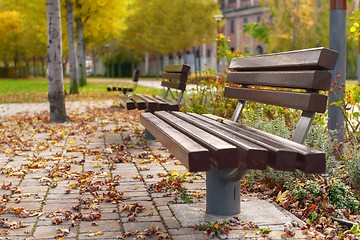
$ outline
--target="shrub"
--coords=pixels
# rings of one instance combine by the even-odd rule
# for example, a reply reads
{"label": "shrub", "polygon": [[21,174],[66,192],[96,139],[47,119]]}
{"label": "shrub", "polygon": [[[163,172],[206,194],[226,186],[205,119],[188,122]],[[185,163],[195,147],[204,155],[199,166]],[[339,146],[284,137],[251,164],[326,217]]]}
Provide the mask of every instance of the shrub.
{"label": "shrub", "polygon": [[[231,117],[235,109],[237,104],[237,100],[233,99],[225,98],[223,94],[225,86],[225,75],[222,75],[215,78],[210,77],[202,79],[198,85],[195,88],[188,92],[188,93],[184,98],[182,106],[182,110],[188,112],[193,112],[201,114],[204,113],[211,113],[215,115],[227,118]],[[211,72],[209,75],[203,75],[206,76],[211,76]]]}
{"label": "shrub", "polygon": [[345,160],[345,164],[349,174],[350,179],[355,189],[360,189],[360,174],[359,176],[360,168],[360,149],[356,149],[352,147],[345,149],[345,158],[349,160]]}
{"label": "shrub", "polygon": [[359,208],[360,204],[359,200],[357,200],[356,195],[352,192],[350,187],[346,185],[341,181],[337,179],[333,179],[328,186],[327,195],[328,193],[330,203],[334,205],[335,207],[340,208],[348,209],[353,212],[357,212]]}

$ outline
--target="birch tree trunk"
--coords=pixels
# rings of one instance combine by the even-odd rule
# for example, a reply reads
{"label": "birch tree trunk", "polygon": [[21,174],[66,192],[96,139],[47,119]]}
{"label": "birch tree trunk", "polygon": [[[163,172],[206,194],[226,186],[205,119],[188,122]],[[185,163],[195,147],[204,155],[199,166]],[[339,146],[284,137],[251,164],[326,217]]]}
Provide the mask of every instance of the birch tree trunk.
{"label": "birch tree trunk", "polygon": [[79,78],[78,80],[81,87],[86,85],[86,77],[85,54],[85,47],[83,31],[83,25],[82,21],[80,17],[77,17],[76,19],[78,38],[78,43],[77,47],[78,47],[77,51],[78,55],[78,64],[79,70],[78,68]]}
{"label": "birch tree trunk", "polygon": [[66,0],[66,17],[67,21],[68,39],[69,61],[70,59],[70,94],[78,94],[79,90],[77,78],[77,65],[76,52],[75,43],[74,24],[73,5],[71,1],[72,0]]}
{"label": "birch tree trunk", "polygon": [[48,96],[50,108],[50,122],[56,122],[61,123],[67,121],[63,80],[62,61],[62,32],[61,27],[60,4],[60,0],[46,0],[47,26],[48,24],[48,48],[47,52],[48,68]]}

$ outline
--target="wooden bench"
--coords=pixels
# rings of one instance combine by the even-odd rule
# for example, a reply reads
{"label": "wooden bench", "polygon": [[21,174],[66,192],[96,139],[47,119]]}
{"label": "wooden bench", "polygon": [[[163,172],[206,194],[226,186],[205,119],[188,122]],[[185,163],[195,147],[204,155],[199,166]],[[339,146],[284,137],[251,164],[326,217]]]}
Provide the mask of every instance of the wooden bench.
{"label": "wooden bench", "polygon": [[[162,76],[163,79],[160,86],[166,87],[166,92],[164,97],[139,94],[121,96],[120,101],[121,106],[128,110],[137,109],[142,110],[144,109],[150,112],[161,111],[161,110],[170,111],[178,111],[180,102],[182,99],[184,92],[186,88],[186,84],[190,70],[190,66],[185,64],[178,65],[168,65],[164,67],[164,72]],[[179,95],[177,96],[174,95],[174,91],[180,91]]]}
{"label": "wooden bench", "polygon": [[[322,90],[328,91],[330,87],[331,74],[328,70],[334,69],[338,53],[326,48],[314,48],[252,57],[232,59],[227,77],[229,85],[225,88],[224,97],[239,99],[238,104],[231,121],[209,114],[200,115],[195,113],[169,112],[160,111],[153,113],[142,113],[141,122],[149,132],[179,160],[190,172],[206,171],[206,213],[217,215],[231,215],[240,213],[240,180],[249,169],[258,169],[262,170],[268,167],[284,171],[293,171],[297,169],[307,173],[322,173],[326,171],[326,161],[324,152],[302,145],[311,125],[316,112],[325,113],[327,104],[327,96],[318,92]],[[303,110],[291,140],[287,139],[238,123],[246,101],[275,105],[287,108]]]}
{"label": "wooden bench", "polygon": [[119,91],[123,93],[125,96],[128,93],[133,92],[135,91],[138,83],[140,73],[139,69],[135,69],[133,73],[132,80],[133,86],[130,87],[126,86],[117,86],[107,87],[107,91]]}

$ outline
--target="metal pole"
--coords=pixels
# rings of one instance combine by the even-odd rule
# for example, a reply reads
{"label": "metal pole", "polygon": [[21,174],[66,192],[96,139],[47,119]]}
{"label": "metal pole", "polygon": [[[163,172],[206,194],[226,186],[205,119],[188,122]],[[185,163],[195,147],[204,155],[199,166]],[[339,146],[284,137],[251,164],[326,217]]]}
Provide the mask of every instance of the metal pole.
{"label": "metal pole", "polygon": [[342,113],[340,108],[332,104],[332,103],[344,100],[345,83],[346,75],[346,17],[347,0],[331,0],[330,13],[330,48],[335,50],[339,52],[339,55],[337,63],[332,73],[332,89],[329,94],[329,99],[328,114],[329,112],[328,129],[337,131],[334,140],[341,143],[344,139],[344,116]]}
{"label": "metal pole", "polygon": [[[217,59],[216,64],[217,72],[218,74],[220,70],[219,67],[220,59],[218,55],[219,48],[219,44],[217,40],[216,47],[216,59],[217,57],[216,61]],[[219,38],[220,32],[220,26],[219,28],[220,21],[217,21],[217,34]]]}
{"label": "metal pole", "polygon": [[214,215],[228,216],[235,215],[240,213],[240,180],[228,182],[224,180],[223,175],[223,171],[211,165],[211,170],[206,172],[206,213]]}

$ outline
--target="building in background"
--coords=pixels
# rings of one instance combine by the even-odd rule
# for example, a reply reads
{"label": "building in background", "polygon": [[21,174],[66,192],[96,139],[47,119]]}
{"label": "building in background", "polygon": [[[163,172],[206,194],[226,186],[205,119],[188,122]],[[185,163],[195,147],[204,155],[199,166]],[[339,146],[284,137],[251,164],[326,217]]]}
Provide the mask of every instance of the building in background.
{"label": "building in background", "polygon": [[229,37],[231,41],[229,45],[232,50],[237,50],[245,54],[260,54],[264,53],[266,46],[262,45],[258,41],[251,38],[244,32],[244,26],[249,23],[255,23],[260,21],[263,15],[266,10],[261,4],[261,0],[219,0],[220,7],[225,20],[225,25],[223,29],[223,32],[225,36]]}

